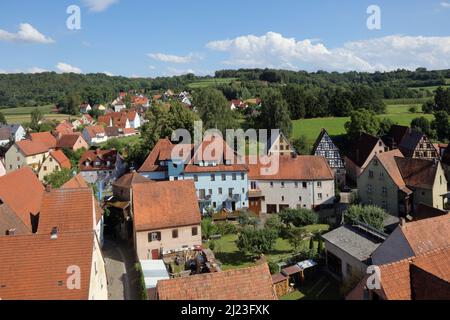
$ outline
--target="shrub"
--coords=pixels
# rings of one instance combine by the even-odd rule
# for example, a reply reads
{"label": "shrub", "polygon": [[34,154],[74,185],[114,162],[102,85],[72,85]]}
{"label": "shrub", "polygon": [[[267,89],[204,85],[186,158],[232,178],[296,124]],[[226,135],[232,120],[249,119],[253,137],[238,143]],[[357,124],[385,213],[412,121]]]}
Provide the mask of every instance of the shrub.
{"label": "shrub", "polygon": [[275,274],[280,272],[280,268],[278,264],[274,262],[270,261],[268,263],[269,269],[271,274]]}
{"label": "shrub", "polygon": [[220,222],[216,224],[217,232],[218,233],[222,235],[226,235],[235,234],[237,233],[237,229],[235,225],[231,223],[225,222]]}
{"label": "shrub", "polygon": [[218,233],[218,229],[216,225],[213,222],[211,218],[204,218],[201,222],[202,237],[205,239],[208,239],[213,235]]}
{"label": "shrub", "polygon": [[240,250],[253,255],[265,253],[270,252],[273,248],[275,244],[277,238],[277,234],[274,230],[267,228],[262,229],[258,229],[251,227],[246,227],[240,234],[238,239],[236,242],[237,246]]}
{"label": "shrub", "polygon": [[238,221],[241,226],[256,226],[258,223],[258,219],[250,213],[248,212],[242,212],[239,214]]}
{"label": "shrub", "polygon": [[351,205],[344,214],[345,223],[349,223],[362,222],[369,225],[378,230],[383,231],[384,229],[384,220],[387,216],[387,213],[381,208],[371,205],[366,206],[356,205]]}
{"label": "shrub", "polygon": [[296,227],[300,227],[310,225],[317,224],[319,219],[317,214],[310,210],[305,209],[301,208],[302,209],[285,209],[280,213],[280,217],[283,222],[288,225],[291,224]]}
{"label": "shrub", "polygon": [[135,270],[138,274],[139,280],[139,285],[140,299],[143,300],[148,300],[148,295],[145,282],[144,276],[141,265],[140,263],[136,263],[135,266]]}

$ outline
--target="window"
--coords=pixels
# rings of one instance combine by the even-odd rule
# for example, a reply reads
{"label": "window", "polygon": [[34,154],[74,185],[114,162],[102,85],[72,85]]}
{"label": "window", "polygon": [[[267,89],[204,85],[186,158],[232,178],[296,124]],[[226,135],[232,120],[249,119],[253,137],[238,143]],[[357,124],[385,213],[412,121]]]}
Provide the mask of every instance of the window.
{"label": "window", "polygon": [[174,239],[178,238],[178,229],[174,229],[173,231],[172,229],[172,238]]}
{"label": "window", "polygon": [[232,173],[232,180],[235,181],[236,181],[237,178],[236,173]]}
{"label": "window", "polygon": [[346,266],[346,272],[347,276],[351,276],[352,274],[352,267],[351,265],[347,263]]}
{"label": "window", "polygon": [[241,180],[245,180],[245,173],[241,173]]}
{"label": "window", "polygon": [[194,181],[197,182],[198,182],[198,176],[196,175],[194,175]]}
{"label": "window", "polygon": [[303,182],[302,185],[305,190],[307,187],[307,183],[305,182]]}
{"label": "window", "polygon": [[228,190],[228,194],[231,198],[233,195],[234,188],[233,190],[233,188],[229,188]]}
{"label": "window", "polygon": [[208,190],[209,195],[212,195],[213,194],[213,190],[211,189]]}
{"label": "window", "polygon": [[368,193],[372,193],[372,186],[373,185],[369,184],[367,186],[367,191]]}
{"label": "window", "polygon": [[274,186],[274,182],[270,182],[270,187],[273,188]]}
{"label": "window", "polygon": [[317,182],[317,187],[320,188],[322,187],[322,182],[318,181],[320,182]]}
{"label": "window", "polygon": [[302,197],[300,195],[299,199],[300,203],[302,201]]}
{"label": "window", "polygon": [[222,174],[222,181],[226,181],[226,175],[224,174]]}
{"label": "window", "polygon": [[251,190],[256,190],[257,189],[257,185],[255,181],[252,181],[251,184]]}
{"label": "window", "polygon": [[321,200],[322,200],[323,196],[322,197],[322,193],[318,193],[318,199]]}
{"label": "window", "polygon": [[49,159],[50,162],[53,162],[53,158],[51,156]]}
{"label": "window", "polygon": [[285,201],[285,197],[284,196],[280,197],[282,198],[282,202],[284,202]]}
{"label": "window", "polygon": [[295,182],[295,188],[298,188],[299,187],[298,182]]}
{"label": "window", "polygon": [[44,168],[44,171],[47,171],[47,166],[44,166],[43,170]]}
{"label": "window", "polygon": [[198,227],[193,227],[192,230],[192,236],[197,236],[198,234]]}
{"label": "window", "polygon": [[371,170],[369,170],[369,178],[373,178],[374,176],[374,172]]}
{"label": "window", "polygon": [[215,181],[215,174],[211,174],[211,181]]}
{"label": "window", "polygon": [[222,195],[223,194],[223,190],[224,189],[220,188],[218,190],[219,195]]}
{"label": "window", "polygon": [[148,234],[148,242],[159,241],[161,241],[161,233],[159,232],[152,232]]}
{"label": "window", "polygon": [[285,188],[285,182],[281,182],[281,188]]}

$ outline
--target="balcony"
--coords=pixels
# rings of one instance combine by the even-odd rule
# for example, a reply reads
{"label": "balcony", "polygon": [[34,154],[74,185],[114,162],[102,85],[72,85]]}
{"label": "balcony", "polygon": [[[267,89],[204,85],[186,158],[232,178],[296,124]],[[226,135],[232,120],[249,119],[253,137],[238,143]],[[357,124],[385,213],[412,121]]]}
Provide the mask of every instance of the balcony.
{"label": "balcony", "polygon": [[255,190],[249,190],[249,193],[248,194],[249,198],[261,198],[262,196],[262,191],[258,189],[253,189]]}

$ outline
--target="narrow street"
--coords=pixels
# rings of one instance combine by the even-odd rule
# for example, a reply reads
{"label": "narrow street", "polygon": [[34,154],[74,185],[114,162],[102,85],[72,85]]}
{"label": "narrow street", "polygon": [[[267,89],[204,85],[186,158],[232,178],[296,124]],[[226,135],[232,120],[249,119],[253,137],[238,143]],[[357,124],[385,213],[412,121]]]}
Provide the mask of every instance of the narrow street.
{"label": "narrow street", "polygon": [[108,286],[108,294],[109,300],[135,300],[139,299],[138,287],[138,279],[134,267],[134,258],[133,249],[124,242],[108,240],[105,239],[103,250],[103,254],[105,261],[105,265],[107,274]]}

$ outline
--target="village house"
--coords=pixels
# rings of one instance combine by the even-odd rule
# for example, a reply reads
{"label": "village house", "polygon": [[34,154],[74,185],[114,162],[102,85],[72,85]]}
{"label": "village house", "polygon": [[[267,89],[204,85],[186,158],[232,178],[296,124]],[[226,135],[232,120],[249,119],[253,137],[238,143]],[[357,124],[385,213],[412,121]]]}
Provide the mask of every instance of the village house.
{"label": "village house", "polygon": [[406,158],[415,158],[432,160],[441,158],[439,152],[427,136],[423,133],[417,130],[412,129],[406,126],[393,125],[387,135],[383,139],[391,149],[399,149]]}
{"label": "village house", "polygon": [[0,128],[0,147],[5,146],[10,143],[10,142],[12,139],[11,133],[9,128],[5,127],[4,128]]}
{"label": "village house", "polygon": [[137,183],[152,182],[140,174],[136,172],[131,172],[126,174],[125,174],[114,182],[112,185],[113,189],[113,194],[115,198],[121,201],[131,201],[131,190],[133,185]]}
{"label": "village house", "polygon": [[[25,139],[26,137],[26,131],[22,125],[18,124],[4,124],[0,123],[0,130],[5,128],[8,130],[10,138],[7,140],[11,140],[13,142],[17,142]],[[4,135],[6,131],[2,131]]]}
{"label": "village house", "polygon": [[326,265],[328,270],[338,279],[344,281],[348,280],[351,281],[355,278],[360,280],[366,273],[367,267],[372,265],[371,258],[372,253],[382,244],[387,237],[387,235],[376,230],[364,224],[357,224],[353,225],[344,225],[332,231],[322,235],[324,241],[325,247]]}
{"label": "village house", "polygon": [[374,155],[389,151],[388,147],[385,144],[380,138],[371,135],[366,133],[362,133],[360,137],[356,141],[352,141],[350,145],[350,149],[348,153],[344,158],[344,160],[347,176],[353,183],[356,183],[358,177],[372,159]]}
{"label": "village house", "polygon": [[332,140],[328,133],[325,129],[322,129],[320,134],[315,143],[313,149],[312,154],[316,156],[321,156],[326,158],[330,167],[333,171],[337,185],[344,188],[346,181],[346,174],[345,165],[339,149]]}
{"label": "village house", "polygon": [[84,114],[88,114],[88,113],[93,110],[92,109],[91,105],[88,103],[84,103],[80,105],[80,113]]}
{"label": "village house", "polygon": [[34,142],[39,142],[47,146],[48,150],[55,150],[56,148],[57,139],[50,133],[52,132],[40,132],[38,133],[31,133],[30,135],[30,139]]}
{"label": "village house", "polygon": [[66,149],[71,150],[75,152],[81,149],[89,149],[89,146],[81,134],[63,134],[58,140],[56,145],[57,149]]}
{"label": "village house", "polygon": [[[37,232],[39,218],[39,214],[41,210],[41,199],[44,192],[44,187],[30,168],[26,167],[12,172],[4,176],[0,177],[0,202],[5,203],[17,217],[16,221],[20,220],[22,224],[26,227],[28,233],[33,233]],[[0,235],[4,235],[6,230],[0,230]],[[11,227],[8,231],[14,231],[15,227]],[[7,220],[0,219],[0,220],[5,221]]]}
{"label": "village house", "polygon": [[59,171],[63,169],[71,169],[71,162],[61,150],[57,150],[59,151],[54,151],[50,152],[48,157],[44,161],[41,166],[38,174],[39,180],[44,181],[45,177],[55,172]]}
{"label": "village house", "polygon": [[54,134],[58,140],[63,135],[73,134],[74,132],[74,127],[72,123],[70,121],[64,120],[64,121],[57,125],[54,131]]}
{"label": "village house", "polygon": [[38,173],[39,169],[46,158],[49,154],[49,150],[48,145],[42,143],[42,142],[27,140],[23,140],[13,144],[10,148],[6,153],[5,157],[5,161],[6,169],[8,173],[26,166],[30,167],[34,172]]}
{"label": "village house", "polygon": [[[158,260],[162,256],[174,252],[178,252],[186,250],[193,250],[197,246],[202,246],[201,228],[200,224],[201,220],[201,216],[193,181],[167,181],[165,182],[157,182],[139,183],[132,186],[132,207],[134,223],[134,244],[139,260]],[[173,195],[182,195],[183,201],[178,201]]]}
{"label": "village house", "polygon": [[195,275],[188,277],[177,278],[166,280],[158,281],[157,286],[157,300],[221,300],[226,301],[249,300],[278,300],[276,293],[272,284],[272,278],[267,263],[262,263],[255,266],[239,269],[235,269],[219,272]]}
{"label": "village house", "polygon": [[412,214],[414,207],[421,203],[431,206],[438,209],[444,209],[446,203],[443,197],[447,192],[447,181],[440,162],[436,161],[408,158],[403,157],[399,149],[375,155],[358,178],[358,194],[362,204],[374,204],[384,209],[390,214],[395,217],[406,217]]}
{"label": "village house", "polygon": [[448,214],[436,217],[410,222],[403,221],[391,235],[372,253],[372,263],[378,266],[380,271],[380,288],[367,288],[367,276],[363,278],[355,288],[347,296],[347,300],[418,300],[429,299],[433,300],[450,299],[450,251],[449,246],[450,220]]}
{"label": "village house", "polygon": [[291,155],[298,152],[295,149],[286,137],[281,131],[278,136],[274,136],[269,138],[267,142],[267,154],[270,155],[278,155],[282,156]]}
{"label": "village house", "polygon": [[[152,180],[193,180],[197,189],[198,199],[202,212],[209,210],[220,211],[224,210],[231,211],[237,211],[248,207],[248,179],[247,175],[248,169],[246,165],[240,164],[232,164],[232,159],[236,156],[232,150],[221,137],[208,137],[198,146],[185,146],[192,158],[181,164],[172,160],[172,152],[174,145],[167,139],[163,139],[158,142],[144,163],[138,171],[144,176]],[[202,152],[208,149],[213,140],[215,145],[222,145],[224,150],[223,154],[208,155]]]}
{"label": "village house", "polygon": [[260,163],[256,164],[249,164],[249,210],[255,213],[278,213],[285,209],[294,209],[301,208],[314,209],[326,205],[330,205],[334,203],[335,195],[335,183],[333,173],[324,157],[310,156],[280,156],[278,160],[278,170],[274,173],[268,173],[266,167]]}
{"label": "village house", "polygon": [[81,174],[87,183],[94,184],[101,181],[103,188],[107,185],[122,176],[126,169],[126,164],[120,154],[115,150],[102,150],[99,149],[95,150],[90,150],[85,152],[80,158],[79,165],[80,174]]}
{"label": "village house", "polygon": [[114,113],[109,113],[103,116],[99,116],[98,121],[99,124],[104,126],[107,127],[115,127],[123,129],[127,128],[131,128],[130,121],[128,117],[128,113],[126,112],[112,112]]}
{"label": "village house", "polygon": [[107,141],[108,139],[107,134],[106,136],[105,128],[101,125],[98,125],[94,126],[89,126],[84,128],[82,134],[82,136],[86,142],[90,145],[97,145]]}
{"label": "village house", "polygon": [[131,98],[132,106],[135,107],[142,107],[146,108],[150,107],[149,99],[145,96],[141,95],[136,95]]}
{"label": "village house", "polygon": [[5,176],[7,172],[6,167],[5,160],[4,156],[0,155],[0,177]]}
{"label": "village house", "polygon": [[138,112],[134,111],[129,111],[127,114],[128,119],[130,124],[130,128],[137,129],[141,127],[141,119]]}
{"label": "village house", "polygon": [[116,102],[118,103],[112,104],[114,108],[114,112],[118,113],[122,112],[122,111],[127,109],[127,107],[125,103],[124,103],[120,100],[121,101]]}

